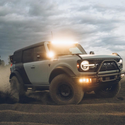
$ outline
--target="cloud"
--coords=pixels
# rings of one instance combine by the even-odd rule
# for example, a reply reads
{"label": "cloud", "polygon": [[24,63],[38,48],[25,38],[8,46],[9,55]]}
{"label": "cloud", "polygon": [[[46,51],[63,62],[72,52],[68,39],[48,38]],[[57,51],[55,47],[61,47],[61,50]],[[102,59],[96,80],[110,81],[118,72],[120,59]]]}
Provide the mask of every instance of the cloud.
{"label": "cloud", "polygon": [[113,52],[118,52],[123,51],[125,43],[124,44],[125,38],[124,34],[125,30],[125,25],[124,23],[125,19],[124,15],[125,9],[121,4],[117,6],[117,2],[114,2],[115,4],[109,6],[107,0],[105,0],[106,4],[102,4],[96,0],[95,4],[92,0],[88,2],[77,0],[70,1],[56,0],[46,0],[48,1],[40,0],[23,0],[19,1],[15,0],[1,0],[0,3],[0,54],[3,58],[7,60],[8,56],[18,49],[26,46],[31,44],[46,40],[52,40],[51,34],[51,30],[53,32],[54,38],[60,37],[61,38],[70,38],[74,40],[78,41],[84,46],[87,51],[92,48],[96,51],[98,47],[98,54],[101,49],[105,49],[104,53]]}

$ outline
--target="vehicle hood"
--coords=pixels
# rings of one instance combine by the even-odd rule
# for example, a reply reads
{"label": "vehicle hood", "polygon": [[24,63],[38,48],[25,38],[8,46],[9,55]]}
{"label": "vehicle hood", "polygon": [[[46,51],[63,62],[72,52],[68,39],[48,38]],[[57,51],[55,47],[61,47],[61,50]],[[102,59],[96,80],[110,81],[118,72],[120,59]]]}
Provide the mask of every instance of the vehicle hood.
{"label": "vehicle hood", "polygon": [[112,55],[93,55],[87,54],[89,55],[85,54],[82,54],[84,55],[78,55],[83,59],[120,59],[121,57],[120,56]]}

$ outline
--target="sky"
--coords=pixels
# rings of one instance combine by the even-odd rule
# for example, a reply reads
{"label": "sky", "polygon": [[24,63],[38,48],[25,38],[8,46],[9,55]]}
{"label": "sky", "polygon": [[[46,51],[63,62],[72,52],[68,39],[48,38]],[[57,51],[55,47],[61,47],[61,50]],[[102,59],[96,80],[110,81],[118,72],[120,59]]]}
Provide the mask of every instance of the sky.
{"label": "sky", "polygon": [[[8,56],[13,54],[14,51],[23,47],[36,43],[44,41],[49,41],[53,39],[70,40],[75,41],[80,43],[86,51],[88,53],[93,50],[97,54],[111,54],[114,52],[120,54],[124,59],[125,57],[125,9],[124,4],[125,6],[125,0],[19,0],[21,1],[15,0],[0,0],[0,53],[1,59],[5,60],[6,64],[8,61]],[[53,38],[52,36],[53,33]]]}

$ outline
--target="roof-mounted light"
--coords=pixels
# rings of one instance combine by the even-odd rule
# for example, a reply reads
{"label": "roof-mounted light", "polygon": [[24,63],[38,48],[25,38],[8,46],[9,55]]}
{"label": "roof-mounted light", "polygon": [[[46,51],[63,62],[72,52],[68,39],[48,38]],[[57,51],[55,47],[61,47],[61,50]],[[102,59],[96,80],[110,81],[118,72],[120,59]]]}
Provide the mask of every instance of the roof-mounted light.
{"label": "roof-mounted light", "polygon": [[54,40],[50,43],[57,45],[68,45],[77,44],[79,42],[75,42],[68,40]]}

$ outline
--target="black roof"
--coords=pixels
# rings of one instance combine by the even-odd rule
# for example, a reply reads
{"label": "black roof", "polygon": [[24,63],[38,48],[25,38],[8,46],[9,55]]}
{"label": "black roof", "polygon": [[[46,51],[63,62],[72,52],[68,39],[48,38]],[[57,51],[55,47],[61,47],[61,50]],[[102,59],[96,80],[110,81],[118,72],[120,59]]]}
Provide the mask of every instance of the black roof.
{"label": "black roof", "polygon": [[[46,42],[48,41],[41,42],[23,48],[15,51],[12,57],[13,57],[13,63],[21,63],[22,62],[22,54],[24,50],[26,50],[31,48],[33,48],[44,44]],[[48,42],[49,42],[49,41]]]}
{"label": "black roof", "polygon": [[42,42],[38,42],[40,43],[33,44],[29,46],[16,50],[14,53],[18,53],[17,52],[25,50],[31,48],[41,45],[42,45],[46,42],[50,42],[48,41],[44,41]]}

